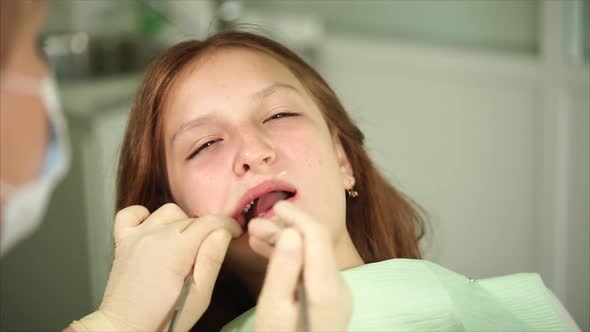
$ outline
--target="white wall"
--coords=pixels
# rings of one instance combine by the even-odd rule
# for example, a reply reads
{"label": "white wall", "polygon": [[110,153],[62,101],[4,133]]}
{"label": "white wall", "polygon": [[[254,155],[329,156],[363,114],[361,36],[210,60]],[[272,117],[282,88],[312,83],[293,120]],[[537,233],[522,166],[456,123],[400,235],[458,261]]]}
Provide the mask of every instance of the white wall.
{"label": "white wall", "polygon": [[570,145],[569,186],[569,196],[567,209],[569,213],[567,220],[567,255],[565,283],[565,298],[573,315],[577,318],[578,322],[586,331],[590,329],[590,271],[589,264],[590,242],[590,137],[590,112],[589,107],[590,103],[589,90],[577,89],[571,95],[571,100]]}

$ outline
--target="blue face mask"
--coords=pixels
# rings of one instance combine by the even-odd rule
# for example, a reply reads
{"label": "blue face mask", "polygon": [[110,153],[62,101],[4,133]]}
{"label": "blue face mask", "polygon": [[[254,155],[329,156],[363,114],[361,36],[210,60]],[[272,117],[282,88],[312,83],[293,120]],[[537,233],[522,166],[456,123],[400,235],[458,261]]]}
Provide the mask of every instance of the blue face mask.
{"label": "blue face mask", "polygon": [[41,173],[35,178],[23,185],[17,187],[0,179],[0,195],[4,201],[1,219],[0,244],[0,256],[4,255],[20,241],[30,235],[37,229],[43,218],[52,192],[68,170],[70,162],[70,151],[68,133],[64,117],[62,112],[56,87],[54,81],[48,77],[41,80],[14,73],[2,73],[2,88],[14,93],[26,94],[40,97],[47,112],[50,124],[50,137]]}

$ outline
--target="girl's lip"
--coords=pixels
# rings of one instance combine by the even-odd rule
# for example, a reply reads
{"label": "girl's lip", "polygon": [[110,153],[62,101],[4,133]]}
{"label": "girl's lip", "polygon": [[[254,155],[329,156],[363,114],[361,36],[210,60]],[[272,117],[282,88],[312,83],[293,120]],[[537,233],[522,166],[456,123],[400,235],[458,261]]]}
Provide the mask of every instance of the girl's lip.
{"label": "girl's lip", "polygon": [[[275,216],[274,209],[275,208],[272,208],[267,211],[253,218],[259,218],[270,219],[274,217]],[[285,200],[292,203],[293,203],[297,201],[299,196],[297,192],[296,191],[295,195]],[[240,225],[243,231],[243,235],[247,233],[247,229],[248,223],[242,222]]]}
{"label": "girl's lip", "polygon": [[237,204],[231,217],[239,223],[242,228],[245,228],[245,221],[243,217],[242,212],[247,205],[255,199],[267,193],[274,191],[286,191],[294,193],[297,195],[297,191],[295,186],[285,181],[280,180],[270,179],[262,182],[248,190],[244,194]]}
{"label": "girl's lip", "polygon": [[[255,217],[256,218],[262,218],[269,219],[275,216],[274,209],[275,208],[272,208],[267,211]],[[296,192],[295,195],[285,200],[292,203],[296,201],[298,197],[298,195]]]}

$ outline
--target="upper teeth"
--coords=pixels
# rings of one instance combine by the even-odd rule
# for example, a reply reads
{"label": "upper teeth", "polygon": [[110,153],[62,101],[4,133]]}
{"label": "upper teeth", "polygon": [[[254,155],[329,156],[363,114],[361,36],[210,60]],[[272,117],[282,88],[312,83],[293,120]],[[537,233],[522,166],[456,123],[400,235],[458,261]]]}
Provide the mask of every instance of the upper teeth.
{"label": "upper teeth", "polygon": [[243,211],[244,215],[246,213],[248,213],[248,212],[253,205],[254,201],[251,202],[247,205],[244,207]]}

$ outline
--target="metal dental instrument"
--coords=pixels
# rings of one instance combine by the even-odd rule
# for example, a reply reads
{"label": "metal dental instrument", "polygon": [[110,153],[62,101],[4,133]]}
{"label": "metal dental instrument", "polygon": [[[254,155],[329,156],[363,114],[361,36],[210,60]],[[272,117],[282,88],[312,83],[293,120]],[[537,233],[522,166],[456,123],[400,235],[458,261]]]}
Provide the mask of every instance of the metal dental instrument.
{"label": "metal dental instrument", "polygon": [[[299,315],[298,324],[302,332],[311,332],[307,297],[304,285],[303,276],[303,272],[302,270],[298,278],[297,291],[297,297],[299,301]],[[174,310],[171,322],[169,327],[168,332],[174,332],[175,327],[177,320],[181,313],[191,288],[192,282],[193,271],[192,271],[185,279],[178,301]],[[279,223],[278,226],[282,229],[286,228],[284,225]]]}
{"label": "metal dental instrument", "polygon": [[[307,298],[304,286],[302,275],[300,275],[297,287],[297,294],[299,302],[299,324],[302,332],[310,332],[310,325]],[[177,320],[181,313],[185,303],[192,284],[192,273],[186,277],[176,306],[172,318],[171,323],[169,327],[168,332],[174,332]]]}
{"label": "metal dental instrument", "polygon": [[310,325],[308,308],[306,292],[305,292],[302,274],[301,274],[298,282],[297,291],[299,302],[299,325],[303,332],[310,332]]}
{"label": "metal dental instrument", "polygon": [[185,278],[184,282],[178,301],[176,305],[168,331],[169,332],[174,332],[176,323],[179,316],[182,311],[191,287],[192,283],[192,278],[193,274],[191,270],[191,273]]}

